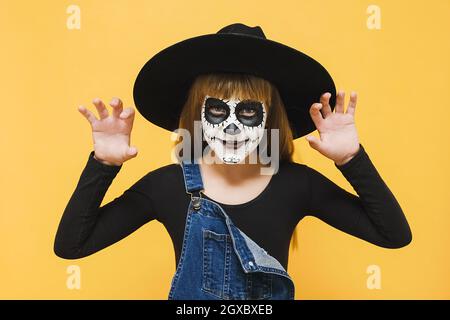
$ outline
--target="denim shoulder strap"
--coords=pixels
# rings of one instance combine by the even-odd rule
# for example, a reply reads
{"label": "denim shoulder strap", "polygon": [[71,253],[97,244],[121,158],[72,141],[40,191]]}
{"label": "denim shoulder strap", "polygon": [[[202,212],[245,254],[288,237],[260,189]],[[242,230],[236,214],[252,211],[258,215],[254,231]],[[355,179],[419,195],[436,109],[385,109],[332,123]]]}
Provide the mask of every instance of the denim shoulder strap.
{"label": "denim shoulder strap", "polygon": [[194,162],[189,162],[181,161],[180,165],[181,164],[183,172],[185,186],[186,192],[190,194],[203,190],[203,183],[201,175],[200,168],[199,164]]}

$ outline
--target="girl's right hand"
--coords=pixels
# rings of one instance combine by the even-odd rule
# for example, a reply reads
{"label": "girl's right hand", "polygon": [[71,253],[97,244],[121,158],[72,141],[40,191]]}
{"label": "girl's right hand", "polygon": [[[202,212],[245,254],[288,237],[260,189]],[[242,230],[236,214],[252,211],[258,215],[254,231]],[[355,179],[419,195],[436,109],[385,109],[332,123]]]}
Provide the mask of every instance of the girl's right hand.
{"label": "girl's right hand", "polygon": [[112,114],[109,113],[104,104],[98,97],[92,101],[98,112],[100,119],[97,119],[94,114],[83,106],[78,107],[79,112],[88,120],[91,126],[94,146],[94,157],[98,160],[105,164],[118,166],[130,159],[136,157],[138,151],[135,146],[130,147],[130,137],[134,119],[134,109],[130,107],[123,109],[122,101],[118,98],[113,98],[110,103],[112,110]]}

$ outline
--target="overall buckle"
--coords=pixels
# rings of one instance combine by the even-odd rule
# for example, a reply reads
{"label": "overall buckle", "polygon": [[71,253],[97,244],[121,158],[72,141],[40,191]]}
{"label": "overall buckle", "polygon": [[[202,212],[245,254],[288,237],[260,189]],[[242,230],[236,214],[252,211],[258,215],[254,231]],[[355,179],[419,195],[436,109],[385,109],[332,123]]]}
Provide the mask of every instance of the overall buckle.
{"label": "overall buckle", "polygon": [[197,191],[194,192],[198,193],[198,196],[194,197],[193,193],[190,193],[191,197],[191,199],[193,206],[194,210],[199,210],[201,206],[201,191],[204,189]]}

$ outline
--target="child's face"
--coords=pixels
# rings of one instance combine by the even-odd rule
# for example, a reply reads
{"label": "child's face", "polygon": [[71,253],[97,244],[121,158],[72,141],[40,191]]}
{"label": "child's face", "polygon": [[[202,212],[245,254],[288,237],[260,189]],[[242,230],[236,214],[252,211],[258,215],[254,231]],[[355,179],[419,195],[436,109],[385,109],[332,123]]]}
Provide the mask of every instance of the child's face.
{"label": "child's face", "polygon": [[266,108],[263,102],[249,99],[241,100],[237,98],[223,99],[207,96],[205,98],[202,106],[201,117],[203,132],[205,139],[211,148],[220,159],[226,163],[237,163],[241,161],[257,147],[263,137],[266,120]]}

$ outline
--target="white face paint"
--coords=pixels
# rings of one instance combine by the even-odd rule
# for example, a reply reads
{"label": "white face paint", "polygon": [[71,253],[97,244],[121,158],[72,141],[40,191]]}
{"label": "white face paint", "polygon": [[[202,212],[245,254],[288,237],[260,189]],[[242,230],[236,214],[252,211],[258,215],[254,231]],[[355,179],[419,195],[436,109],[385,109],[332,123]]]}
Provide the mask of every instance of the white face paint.
{"label": "white face paint", "polygon": [[264,103],[258,101],[246,99],[242,101],[238,99],[222,99],[206,96],[203,103],[201,114],[201,118],[204,137],[210,147],[221,160],[225,163],[238,163],[245,159],[246,156],[256,149],[263,136],[266,120],[266,109]]}

